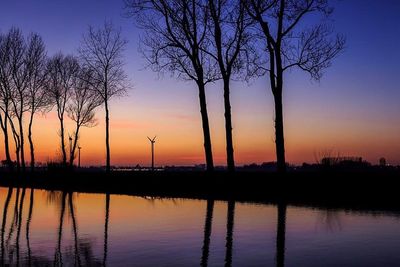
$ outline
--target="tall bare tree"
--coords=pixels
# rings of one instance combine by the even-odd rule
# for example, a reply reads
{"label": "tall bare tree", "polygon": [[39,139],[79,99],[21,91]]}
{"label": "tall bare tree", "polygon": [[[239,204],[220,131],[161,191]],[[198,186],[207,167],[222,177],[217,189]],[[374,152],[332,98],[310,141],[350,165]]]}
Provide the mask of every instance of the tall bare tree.
{"label": "tall bare tree", "polygon": [[80,128],[83,127],[92,127],[96,125],[95,113],[95,109],[103,103],[103,99],[97,93],[95,89],[98,85],[96,80],[94,80],[95,74],[92,70],[82,68],[79,72],[79,76],[77,82],[72,91],[71,97],[69,103],[67,107],[67,112],[68,116],[71,120],[75,122],[75,128],[72,149],[71,147],[70,153],[70,157],[69,161],[70,167],[73,167],[73,163],[76,156],[76,149],[78,144]]}
{"label": "tall bare tree", "polygon": [[65,133],[64,116],[67,109],[67,104],[71,96],[71,92],[76,84],[77,75],[79,71],[79,64],[76,58],[72,56],[65,56],[60,53],[50,58],[47,64],[47,73],[48,77],[46,85],[46,89],[52,102],[55,104],[56,109],[58,118],[60,122],[60,128],[59,133],[61,141],[60,143],[61,147],[62,158],[62,162],[65,168],[67,165],[67,155],[65,143]]}
{"label": "tall bare tree", "polygon": [[246,30],[250,24],[246,18],[246,14],[244,6],[241,1],[233,0],[208,0],[210,16],[211,42],[213,45],[209,47],[207,51],[211,57],[215,59],[218,64],[223,82],[224,95],[225,119],[226,150],[227,156],[227,165],[229,171],[234,171],[235,167],[233,139],[232,134],[232,121],[230,95],[230,83],[233,75],[238,74],[243,74],[246,69],[247,57],[248,53],[251,48],[249,47],[251,35]]}
{"label": "tall bare tree", "polygon": [[4,144],[6,160],[7,164],[12,170],[13,164],[10,153],[8,124],[9,122],[9,116],[11,108],[11,72],[12,72],[10,56],[10,39],[8,34],[6,35],[0,34],[0,125],[3,132],[4,138]]}
{"label": "tall bare tree", "polygon": [[185,80],[195,81],[198,88],[204,140],[205,157],[208,171],[212,171],[214,167],[209,123],[206,99],[205,88],[206,84],[215,81],[218,77],[218,72],[215,67],[215,63],[205,51],[209,44],[207,37],[208,29],[208,21],[207,0],[126,0],[125,4],[128,16],[135,17],[138,24],[145,32],[142,42],[146,48],[143,52],[154,71],[161,72],[167,71]]}
{"label": "tall bare tree", "polygon": [[12,71],[11,74],[11,100],[12,112],[17,121],[17,127],[18,134],[14,134],[14,137],[18,137],[20,160],[22,171],[25,171],[24,135],[24,127],[23,122],[24,114],[27,110],[26,96],[28,85],[28,77],[29,59],[27,56],[27,43],[21,31],[17,28],[13,28],[9,31],[10,45],[10,59]]}
{"label": "tall bare tree", "polygon": [[[269,61],[269,66],[264,69],[269,72],[270,86],[274,97],[275,105],[275,136],[278,172],[285,172],[286,168],[284,138],[283,109],[282,96],[284,85],[284,73],[294,67],[297,67],[309,73],[313,79],[319,80],[323,74],[323,70],[330,66],[333,59],[343,50],[345,42],[345,38],[339,35],[333,36],[332,28],[328,26],[328,20],[327,19],[333,10],[329,5],[327,0],[242,0],[250,17],[258,24],[262,38],[266,45],[266,49]],[[322,19],[312,26],[308,26],[310,21],[306,24],[301,24],[309,14],[320,15]]]}
{"label": "tall bare tree", "polygon": [[46,77],[47,79],[46,70],[46,64],[47,60],[44,42],[40,36],[36,34],[29,35],[27,51],[28,70],[28,86],[26,99],[29,110],[28,138],[30,146],[30,155],[31,159],[30,163],[31,171],[33,171],[35,166],[35,161],[34,146],[32,134],[32,129],[35,113],[42,111],[46,111],[49,109],[51,101],[45,89]]}
{"label": "tall bare tree", "polygon": [[94,88],[102,100],[105,108],[106,136],[106,172],[110,173],[110,145],[109,141],[110,137],[109,116],[109,102],[112,98],[126,94],[126,91],[128,87],[127,78],[123,68],[124,64],[123,57],[123,52],[128,41],[124,39],[121,34],[121,30],[113,27],[112,23],[108,22],[105,22],[103,27],[98,29],[91,27],[90,26],[88,31],[83,37],[82,45],[79,50],[80,56],[83,62],[84,67],[93,72],[96,86]]}

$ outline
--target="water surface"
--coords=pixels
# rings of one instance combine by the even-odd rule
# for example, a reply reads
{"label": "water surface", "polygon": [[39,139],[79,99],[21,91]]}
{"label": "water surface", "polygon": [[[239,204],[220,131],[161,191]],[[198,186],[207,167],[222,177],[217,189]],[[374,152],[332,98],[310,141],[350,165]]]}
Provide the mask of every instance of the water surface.
{"label": "water surface", "polygon": [[41,190],[0,188],[0,211],[1,245],[0,265],[25,266],[226,266],[398,266],[400,262],[400,220],[396,213],[387,214],[383,213],[355,212],[316,209],[292,206],[283,204],[273,205],[205,200],[155,198],[115,195],[56,192]]}

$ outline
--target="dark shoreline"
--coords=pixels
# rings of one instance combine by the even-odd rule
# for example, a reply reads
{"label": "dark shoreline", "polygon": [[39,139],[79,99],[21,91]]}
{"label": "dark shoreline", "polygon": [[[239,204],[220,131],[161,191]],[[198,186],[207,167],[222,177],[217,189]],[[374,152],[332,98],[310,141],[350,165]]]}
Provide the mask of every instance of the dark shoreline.
{"label": "dark shoreline", "polygon": [[398,183],[400,179],[399,171],[383,171],[366,172],[362,171],[352,172],[294,172],[284,175],[266,172],[238,172],[231,174],[224,172],[207,173],[203,172],[135,172],[128,171],[114,172],[108,175],[103,172],[76,172],[65,173],[37,172],[23,176],[15,174],[0,172],[0,186],[7,187],[26,187],[39,189],[88,193],[103,193],[142,196],[222,200],[233,200],[243,202],[269,203],[274,204],[283,202],[290,205],[335,209],[386,212],[400,212],[400,197]]}

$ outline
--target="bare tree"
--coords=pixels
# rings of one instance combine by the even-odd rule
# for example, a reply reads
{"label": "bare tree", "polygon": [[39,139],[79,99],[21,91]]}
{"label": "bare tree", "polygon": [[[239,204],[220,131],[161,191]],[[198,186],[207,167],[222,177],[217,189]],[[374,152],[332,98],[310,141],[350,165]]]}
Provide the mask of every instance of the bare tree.
{"label": "bare tree", "polygon": [[[20,163],[24,172],[25,170],[24,139],[24,126],[23,122],[24,114],[28,109],[27,97],[28,95],[28,89],[31,83],[31,78],[33,78],[36,66],[40,64],[40,57],[36,56],[44,53],[44,46],[42,41],[38,35],[33,34],[26,40],[21,31],[16,28],[11,28],[6,36],[2,37],[0,52],[2,66],[0,67],[1,101],[2,118],[0,122],[5,138],[5,146],[7,162],[11,163],[9,152],[8,135],[8,123],[10,123],[16,148],[18,168]],[[17,123],[13,123],[13,119],[17,119]]]}
{"label": "bare tree", "polygon": [[51,103],[45,87],[46,77],[47,79],[46,70],[46,55],[45,46],[41,37],[36,34],[29,35],[27,52],[28,72],[28,80],[27,99],[29,112],[28,138],[30,146],[30,153],[31,161],[30,163],[31,171],[33,171],[35,166],[35,162],[34,145],[32,135],[32,129],[34,116],[37,112],[49,110],[50,104]]}
{"label": "bare tree", "polygon": [[83,37],[82,44],[79,51],[84,67],[93,72],[96,86],[94,88],[95,90],[102,100],[105,110],[106,132],[106,172],[110,173],[110,168],[109,119],[109,102],[111,98],[124,95],[128,87],[127,81],[127,77],[124,71],[123,52],[127,43],[127,41],[122,37],[120,29],[115,29],[111,23],[105,22],[103,28],[95,29],[90,26],[88,31]]}
{"label": "bare tree", "polygon": [[92,70],[82,68],[79,73],[79,76],[77,82],[72,91],[72,94],[69,103],[67,107],[67,112],[68,116],[71,120],[75,122],[75,128],[72,149],[71,147],[70,153],[70,157],[69,161],[70,167],[73,167],[73,163],[76,156],[75,154],[78,143],[79,137],[79,132],[81,127],[92,127],[96,125],[95,113],[95,109],[103,103],[103,99],[97,93],[95,89],[98,85],[96,84],[97,80],[94,80],[95,74]]}
{"label": "bare tree", "polygon": [[181,79],[195,81],[199,91],[200,112],[201,114],[204,139],[204,145],[207,168],[208,171],[212,171],[214,167],[208,115],[205,91],[205,87],[207,83],[215,81],[218,77],[218,73],[215,67],[215,63],[205,51],[209,44],[207,37],[208,29],[208,19],[207,4],[206,0],[126,0],[125,4],[128,16],[135,17],[138,24],[144,31],[144,37],[141,42],[146,48],[143,52],[153,70],[161,73],[167,71]]}
{"label": "bare tree", "polygon": [[[12,28],[9,32],[8,36],[10,44],[9,54],[10,52],[10,64],[12,69],[11,74],[11,98],[10,96],[12,115],[17,119],[17,129],[13,128],[14,132],[14,138],[18,138],[19,150],[20,163],[23,171],[25,171],[24,139],[24,128],[23,122],[24,114],[27,110],[26,97],[28,81],[28,72],[29,64],[27,56],[27,43],[21,31],[16,28]],[[17,130],[18,134],[14,131]]]}
{"label": "bare tree", "polygon": [[0,113],[0,125],[3,132],[4,138],[4,143],[6,160],[9,167],[11,170],[13,167],[13,163],[10,155],[9,138],[8,125],[11,106],[11,72],[12,72],[10,56],[10,39],[8,34],[4,35],[0,34]]}
{"label": "bare tree", "polygon": [[232,131],[232,125],[230,97],[230,83],[233,75],[238,74],[242,74],[246,70],[245,66],[248,61],[248,53],[251,48],[249,47],[251,35],[246,30],[250,25],[248,20],[246,20],[246,14],[244,6],[241,1],[233,0],[208,0],[210,16],[211,42],[213,45],[208,48],[208,53],[218,64],[223,82],[224,95],[225,119],[226,148],[227,156],[227,165],[229,171],[234,171],[235,167]]}
{"label": "bare tree", "polygon": [[72,56],[65,56],[60,53],[50,58],[47,64],[47,70],[48,77],[46,85],[46,90],[48,91],[50,99],[55,105],[57,113],[58,118],[60,122],[60,128],[59,132],[61,143],[62,162],[65,167],[67,166],[67,155],[65,145],[65,134],[64,115],[66,111],[68,102],[70,98],[71,92],[76,84],[77,75],[79,70],[79,64],[77,60]]}
{"label": "bare tree", "polygon": [[[333,36],[332,28],[327,25],[328,21],[327,19],[333,10],[328,4],[328,0],[242,0],[250,17],[257,23],[263,40],[266,44],[266,49],[269,61],[269,66],[264,69],[269,73],[270,85],[275,101],[275,138],[278,172],[285,172],[286,168],[284,138],[282,93],[284,85],[284,73],[293,67],[297,67],[309,73],[313,79],[318,80],[320,79],[325,69],[330,66],[333,59],[343,50],[345,42],[345,38],[339,35]],[[322,19],[312,27],[300,24],[308,14],[322,15]]]}

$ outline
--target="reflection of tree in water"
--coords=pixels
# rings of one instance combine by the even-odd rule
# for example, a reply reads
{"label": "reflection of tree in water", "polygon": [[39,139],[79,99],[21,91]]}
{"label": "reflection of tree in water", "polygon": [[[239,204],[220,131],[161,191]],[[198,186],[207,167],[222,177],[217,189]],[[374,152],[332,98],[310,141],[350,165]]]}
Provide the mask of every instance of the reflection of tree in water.
{"label": "reflection of tree in water", "polygon": [[276,244],[276,266],[279,267],[284,267],[285,265],[286,237],[286,225],[287,207],[286,203],[283,201],[279,201],[277,205],[277,223]]}
{"label": "reflection of tree in water", "polygon": [[30,224],[32,220],[33,209],[34,197],[34,189],[31,189],[30,196],[30,202],[27,220],[26,225],[26,232],[27,250],[27,260],[28,266],[31,266],[31,260],[32,254],[31,256],[30,238]]}
{"label": "reflection of tree in water", "polygon": [[322,210],[318,212],[317,221],[317,227],[323,227],[326,231],[330,232],[334,232],[341,231],[342,229],[342,222],[340,214],[338,211],[334,210],[326,209],[328,210]]}
{"label": "reflection of tree in water", "polygon": [[228,200],[227,219],[227,225],[226,244],[225,265],[226,267],[231,266],[232,266],[232,259],[233,251],[232,253],[233,247],[233,235],[234,227],[235,207],[235,201],[231,200],[229,202]]}
{"label": "reflection of tree in water", "polygon": [[[15,202],[12,200],[14,189],[9,187],[2,212],[1,231],[1,257],[0,266],[103,266],[101,260],[95,258],[93,247],[93,241],[86,238],[79,238],[78,229],[78,222],[76,218],[74,195],[73,193],[59,192],[48,192],[46,196],[47,202],[55,205],[58,209],[58,216],[59,220],[57,230],[57,236],[55,252],[53,259],[42,255],[37,255],[31,247],[31,223],[34,216],[34,201],[35,192],[32,188],[30,192],[28,212],[24,212],[24,204],[26,193],[26,188],[16,189]],[[62,243],[66,217],[70,219],[72,228],[73,243],[63,246]],[[24,245],[21,239],[22,228],[25,227],[26,247],[26,251],[22,253],[20,247]],[[14,205],[13,213],[9,212],[12,207],[12,202]],[[9,221],[12,223],[8,226]]]}
{"label": "reflection of tree in water", "polygon": [[8,190],[8,193],[5,202],[3,210],[3,216],[1,230],[1,266],[4,266],[5,248],[4,240],[5,236],[5,233],[6,229],[5,229],[7,221],[7,216],[9,204],[12,196],[13,190],[14,189],[10,187]]}
{"label": "reflection of tree in water", "polygon": [[[1,246],[1,250],[2,260],[1,258],[2,265],[9,265],[6,261],[6,256],[9,262],[15,262],[15,265],[19,266],[20,262],[20,239],[22,222],[23,208],[24,201],[26,189],[24,188],[22,189],[21,198],[20,195],[20,191],[19,187],[16,191],[17,191],[14,204],[14,211],[10,226],[9,227],[7,240],[3,240],[6,233],[7,215],[8,208],[10,201],[12,193],[12,189],[10,187],[9,192],[7,197],[3,211],[2,235]],[[14,241],[13,238],[14,234],[16,229],[16,235]]]}
{"label": "reflection of tree in water", "polygon": [[[102,266],[101,261],[95,258],[93,251],[93,242],[87,238],[83,239],[79,238],[78,229],[78,223],[76,218],[75,209],[74,193],[70,192],[70,193],[63,192],[60,198],[60,194],[53,195],[51,199],[56,199],[62,203],[57,204],[60,208],[60,216],[58,234],[58,239],[55,256],[54,262],[54,266]],[[72,232],[74,241],[73,244],[67,245],[63,251],[62,244],[63,224],[65,213],[67,211],[72,223]],[[72,258],[72,262],[70,262]]]}
{"label": "reflection of tree in water", "polygon": [[212,223],[214,206],[214,200],[207,200],[207,204],[205,220],[204,231],[204,236],[202,249],[201,266],[208,266],[208,262],[209,252],[210,243],[212,227]]}

